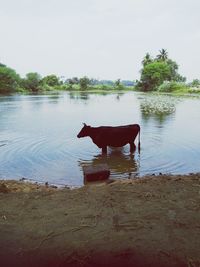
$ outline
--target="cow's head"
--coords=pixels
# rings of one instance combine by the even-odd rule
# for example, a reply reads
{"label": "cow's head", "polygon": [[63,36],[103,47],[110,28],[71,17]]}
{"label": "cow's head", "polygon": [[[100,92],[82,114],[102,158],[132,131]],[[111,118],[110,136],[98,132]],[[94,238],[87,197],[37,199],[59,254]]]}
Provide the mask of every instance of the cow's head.
{"label": "cow's head", "polygon": [[90,132],[90,130],[91,126],[86,125],[87,124],[83,123],[84,125],[83,127],[77,136],[79,138],[89,136]]}

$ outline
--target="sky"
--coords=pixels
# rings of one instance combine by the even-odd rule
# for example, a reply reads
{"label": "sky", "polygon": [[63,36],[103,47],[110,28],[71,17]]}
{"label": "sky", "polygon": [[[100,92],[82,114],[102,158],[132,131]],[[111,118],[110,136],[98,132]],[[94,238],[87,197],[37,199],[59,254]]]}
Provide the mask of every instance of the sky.
{"label": "sky", "polygon": [[142,59],[148,51],[154,58],[162,48],[166,49],[170,58],[178,62],[180,74],[187,77],[187,82],[196,78],[200,79],[200,54],[199,50],[200,44],[200,0],[194,0],[0,0],[0,61],[15,70],[22,76],[29,72],[37,72],[43,75],[54,74],[67,77],[81,77],[86,75],[91,78],[115,80],[119,78],[132,80],[139,79]]}

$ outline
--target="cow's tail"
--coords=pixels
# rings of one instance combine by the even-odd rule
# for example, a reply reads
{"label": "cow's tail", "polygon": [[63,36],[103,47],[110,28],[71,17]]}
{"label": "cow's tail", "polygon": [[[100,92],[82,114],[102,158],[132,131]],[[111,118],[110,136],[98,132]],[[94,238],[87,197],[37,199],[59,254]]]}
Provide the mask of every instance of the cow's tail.
{"label": "cow's tail", "polygon": [[139,126],[138,139],[138,149],[140,153],[140,126]]}

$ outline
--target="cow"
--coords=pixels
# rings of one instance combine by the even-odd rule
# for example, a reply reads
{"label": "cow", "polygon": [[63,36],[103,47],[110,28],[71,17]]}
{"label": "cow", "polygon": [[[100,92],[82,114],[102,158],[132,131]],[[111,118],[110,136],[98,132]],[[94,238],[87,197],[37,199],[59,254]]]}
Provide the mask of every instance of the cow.
{"label": "cow", "polygon": [[83,127],[77,136],[79,138],[85,137],[89,136],[92,140],[94,144],[95,144],[100,148],[102,149],[102,153],[107,153],[107,146],[116,147],[120,147],[124,146],[129,143],[130,145],[130,152],[133,152],[136,148],[135,144],[134,143],[135,139],[139,133],[139,137],[138,148],[140,152],[140,128],[139,124],[135,124],[120,126],[108,126],[92,127],[84,123]]}

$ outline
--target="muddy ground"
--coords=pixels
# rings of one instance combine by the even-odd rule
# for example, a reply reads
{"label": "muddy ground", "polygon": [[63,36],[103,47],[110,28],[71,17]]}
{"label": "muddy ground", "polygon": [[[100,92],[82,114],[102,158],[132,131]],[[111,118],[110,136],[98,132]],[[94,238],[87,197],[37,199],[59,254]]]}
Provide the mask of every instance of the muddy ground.
{"label": "muddy ground", "polygon": [[75,266],[154,266],[171,266],[180,266],[195,267],[200,266],[200,174],[184,176],[156,176],[146,177],[135,180],[125,180],[84,186],[78,189],[57,189],[47,186],[42,186],[25,182],[7,181],[0,181],[0,266],[4,267],[29,266],[50,266],[54,267]]}

